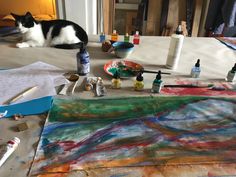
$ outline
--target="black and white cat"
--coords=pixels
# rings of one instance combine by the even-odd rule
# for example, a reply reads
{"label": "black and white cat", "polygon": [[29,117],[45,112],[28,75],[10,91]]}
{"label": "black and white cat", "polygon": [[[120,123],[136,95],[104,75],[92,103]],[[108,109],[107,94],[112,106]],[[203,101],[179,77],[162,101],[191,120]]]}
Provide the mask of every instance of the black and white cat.
{"label": "black and white cat", "polygon": [[11,14],[15,19],[15,23],[17,28],[18,27],[23,36],[23,41],[20,43],[16,43],[16,47],[20,48],[29,47],[53,47],[65,49],[71,49],[80,48],[82,44],[87,45],[88,41],[88,37],[87,34],[82,27],[70,21],[64,20],[59,20],[41,21],[39,22],[34,19],[30,12],[25,13],[27,14],[21,16],[11,13]]}

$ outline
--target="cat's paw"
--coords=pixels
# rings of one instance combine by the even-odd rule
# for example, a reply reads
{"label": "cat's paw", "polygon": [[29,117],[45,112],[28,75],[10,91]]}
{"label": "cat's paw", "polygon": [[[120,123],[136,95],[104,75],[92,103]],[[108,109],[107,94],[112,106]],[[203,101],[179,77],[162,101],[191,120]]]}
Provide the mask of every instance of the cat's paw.
{"label": "cat's paw", "polygon": [[18,48],[24,48],[29,47],[29,44],[25,42],[21,42],[23,43],[17,43],[16,46]]}

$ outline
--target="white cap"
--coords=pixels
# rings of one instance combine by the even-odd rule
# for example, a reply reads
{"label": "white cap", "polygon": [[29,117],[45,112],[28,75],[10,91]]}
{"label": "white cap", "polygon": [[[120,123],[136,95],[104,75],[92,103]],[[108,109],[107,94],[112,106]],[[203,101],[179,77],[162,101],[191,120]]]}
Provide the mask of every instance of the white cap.
{"label": "white cap", "polygon": [[116,30],[112,30],[114,31],[112,32],[116,34]]}
{"label": "white cap", "polygon": [[20,143],[20,139],[17,137],[15,137],[11,140],[18,144]]}
{"label": "white cap", "polygon": [[139,31],[136,31],[136,35],[139,35]]}

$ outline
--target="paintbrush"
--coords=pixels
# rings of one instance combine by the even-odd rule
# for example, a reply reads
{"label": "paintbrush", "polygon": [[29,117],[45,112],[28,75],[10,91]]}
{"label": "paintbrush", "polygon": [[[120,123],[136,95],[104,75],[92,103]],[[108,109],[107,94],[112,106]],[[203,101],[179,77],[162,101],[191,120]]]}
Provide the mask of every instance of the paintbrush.
{"label": "paintbrush", "polygon": [[213,84],[201,85],[187,84],[178,84],[174,85],[164,85],[164,87],[179,88],[207,88],[215,86]]}

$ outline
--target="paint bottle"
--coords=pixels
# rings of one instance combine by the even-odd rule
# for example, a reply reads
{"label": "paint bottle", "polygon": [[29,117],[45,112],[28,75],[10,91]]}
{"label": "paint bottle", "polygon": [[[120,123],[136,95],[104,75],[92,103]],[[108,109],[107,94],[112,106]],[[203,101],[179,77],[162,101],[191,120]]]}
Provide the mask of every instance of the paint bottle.
{"label": "paint bottle", "polygon": [[136,32],[133,37],[133,44],[134,44],[138,45],[140,42],[140,38],[139,31],[136,31]]}
{"label": "paint bottle", "polygon": [[106,37],[104,33],[103,33],[101,34],[100,35],[99,42],[102,43],[106,40]]}
{"label": "paint bottle", "polygon": [[2,154],[0,158],[1,158],[0,161],[0,167],[1,167],[11,154],[15,151],[18,146],[20,142],[20,139],[16,137],[15,136],[12,140],[8,141],[6,146],[5,151],[2,152],[1,154]]}
{"label": "paint bottle", "polygon": [[141,72],[139,72],[136,78],[136,80],[134,84],[134,90],[138,91],[142,91],[144,87],[143,77]]}
{"label": "paint bottle", "polygon": [[191,73],[191,77],[194,78],[198,78],[200,75],[201,70],[200,67],[200,59],[198,59],[197,62],[196,62],[194,67],[192,68]]}
{"label": "paint bottle", "polygon": [[111,41],[118,41],[118,35],[116,30],[113,30],[113,32],[111,36]]}
{"label": "paint bottle", "polygon": [[157,73],[156,78],[153,82],[152,89],[153,94],[154,93],[160,93],[163,83],[163,81],[161,79],[161,71],[158,71],[158,75]]}
{"label": "paint bottle", "polygon": [[229,82],[234,82],[236,79],[236,62],[232,69],[228,72],[227,77],[227,79],[225,79]]}
{"label": "paint bottle", "polygon": [[176,70],[178,66],[179,61],[184,39],[183,33],[181,27],[181,25],[179,25],[175,33],[176,34],[172,34],[170,44],[167,58],[166,67],[172,70]]}
{"label": "paint bottle", "polygon": [[90,59],[89,54],[86,50],[83,44],[80,49],[80,52],[77,53],[77,72],[78,74],[83,76],[84,75],[88,74],[90,71],[90,61],[89,61]]}
{"label": "paint bottle", "polygon": [[112,83],[112,88],[117,89],[121,88],[121,84],[120,73],[117,71],[116,71],[113,76]]}
{"label": "paint bottle", "polygon": [[126,35],[124,37],[124,42],[129,42],[130,41],[130,37],[128,33],[126,33]]}

